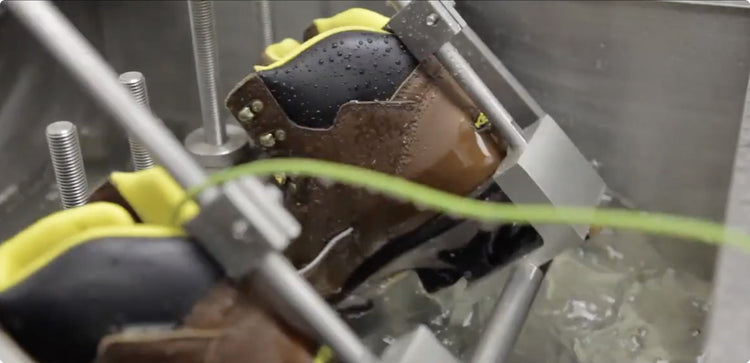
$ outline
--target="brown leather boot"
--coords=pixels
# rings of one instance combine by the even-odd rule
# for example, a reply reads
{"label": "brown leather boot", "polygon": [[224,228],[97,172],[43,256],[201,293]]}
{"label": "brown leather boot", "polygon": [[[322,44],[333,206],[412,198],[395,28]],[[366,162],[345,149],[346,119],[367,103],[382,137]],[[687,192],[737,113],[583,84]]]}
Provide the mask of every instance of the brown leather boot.
{"label": "brown leather boot", "polygon": [[310,341],[280,322],[267,306],[263,305],[248,286],[239,288],[228,283],[219,283],[197,302],[188,316],[184,319],[182,327],[163,329],[133,329],[105,336],[99,346],[97,363],[160,363],[164,362],[195,363],[265,363],[269,362],[288,363],[310,363],[313,358],[311,353],[315,347]]}
{"label": "brown leather boot", "polygon": [[[498,191],[491,191],[489,180],[505,154],[505,144],[487,131],[486,119],[436,60],[419,64],[395,36],[381,29],[388,19],[377,14],[362,22],[368,11],[358,9],[355,15],[319,20],[306,31],[306,41],[295,48],[290,46],[269,65],[258,67],[232,90],[226,101],[227,107],[240,122],[256,145],[268,157],[308,157],[355,165],[399,176],[452,193],[483,198]],[[356,285],[379,268],[378,263],[369,263],[377,254],[383,265],[398,255],[443,232],[458,221],[445,222],[445,216],[418,210],[413,206],[362,190],[341,185],[330,185],[312,178],[278,178],[283,189],[285,205],[302,225],[302,234],[287,248],[286,255],[300,269],[310,263],[335,236],[338,242],[316,268],[311,268],[308,278],[323,296],[333,297]],[[512,234],[522,229],[525,237],[537,235],[519,226]]]}
{"label": "brown leather boot", "polygon": [[42,219],[0,245],[0,324],[36,361],[71,363],[90,362],[241,363],[308,363],[312,361],[315,343],[287,326],[255,293],[250,283],[232,284],[226,281],[218,268],[181,229],[167,225],[175,206],[185,194],[164,170],[157,168],[134,173],[114,173],[110,181],[94,192],[94,202],[84,206],[55,213]]}

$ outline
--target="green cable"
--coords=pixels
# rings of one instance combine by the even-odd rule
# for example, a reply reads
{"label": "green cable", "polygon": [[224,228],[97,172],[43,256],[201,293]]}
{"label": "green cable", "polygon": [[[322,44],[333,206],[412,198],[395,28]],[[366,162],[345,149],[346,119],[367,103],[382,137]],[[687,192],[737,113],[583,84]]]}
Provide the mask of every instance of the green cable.
{"label": "green cable", "polygon": [[713,244],[725,243],[741,247],[750,253],[750,236],[740,231],[710,221],[681,216],[620,209],[553,206],[546,204],[518,204],[481,201],[444,192],[394,176],[359,167],[314,159],[294,158],[273,158],[256,161],[224,170],[210,176],[205,183],[187,191],[187,196],[191,199],[206,188],[248,175],[263,176],[283,173],[298,176],[319,178],[368,189],[402,201],[410,202],[418,207],[432,210],[456,217],[494,223],[528,223],[589,225],[645,232],[656,235],[686,238]]}

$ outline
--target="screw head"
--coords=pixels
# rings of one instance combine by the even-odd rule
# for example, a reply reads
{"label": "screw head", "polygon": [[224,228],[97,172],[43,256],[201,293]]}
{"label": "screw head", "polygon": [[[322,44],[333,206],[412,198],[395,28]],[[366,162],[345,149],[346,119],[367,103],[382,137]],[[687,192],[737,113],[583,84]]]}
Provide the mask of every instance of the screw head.
{"label": "screw head", "polygon": [[284,141],[286,137],[286,134],[284,130],[279,129],[274,132],[274,134],[275,138],[280,141]]}
{"label": "screw head", "polygon": [[275,144],[276,140],[273,134],[271,133],[267,133],[260,136],[258,142],[264,147],[273,147]]}
{"label": "screw head", "polygon": [[263,110],[264,106],[263,102],[257,99],[252,101],[250,106],[252,111],[252,112],[257,113],[261,112]]}
{"label": "screw head", "polygon": [[253,120],[254,116],[253,112],[248,107],[244,107],[238,112],[237,116],[240,122],[247,123]]}
{"label": "screw head", "polygon": [[433,27],[436,26],[439,21],[439,16],[433,12],[426,17],[426,25]]}
{"label": "screw head", "polygon": [[243,239],[249,228],[249,226],[247,222],[243,220],[239,219],[232,222],[232,234],[235,239]]}

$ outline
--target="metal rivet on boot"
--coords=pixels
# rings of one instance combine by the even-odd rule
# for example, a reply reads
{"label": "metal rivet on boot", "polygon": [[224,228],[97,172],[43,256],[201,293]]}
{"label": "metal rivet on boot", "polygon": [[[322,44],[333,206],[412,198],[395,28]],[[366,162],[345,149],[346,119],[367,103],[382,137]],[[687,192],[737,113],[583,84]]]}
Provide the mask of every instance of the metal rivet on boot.
{"label": "metal rivet on boot", "polygon": [[275,144],[276,140],[273,134],[269,133],[268,133],[261,135],[259,138],[259,143],[264,147],[273,147]]}

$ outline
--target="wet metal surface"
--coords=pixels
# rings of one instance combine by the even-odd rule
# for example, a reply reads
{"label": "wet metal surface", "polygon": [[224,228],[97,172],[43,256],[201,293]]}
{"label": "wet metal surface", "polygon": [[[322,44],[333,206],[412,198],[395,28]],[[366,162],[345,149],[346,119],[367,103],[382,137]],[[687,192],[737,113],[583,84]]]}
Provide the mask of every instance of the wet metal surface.
{"label": "wet metal surface", "polygon": [[[102,179],[103,170],[127,165],[127,140],[85,94],[75,81],[57,64],[10,14],[0,15],[0,83],[0,129],[0,171],[0,240],[6,239],[41,216],[60,208],[45,138],[45,127],[50,122],[63,119],[72,121],[77,125],[84,159],[88,169],[91,188],[95,187]],[[103,40],[98,31],[100,25],[95,8],[88,3],[71,1],[58,4],[94,45],[101,45]]]}
{"label": "wet metal surface", "polygon": [[[706,346],[709,363],[742,362],[750,359],[750,347],[747,343],[750,339],[750,324],[735,324],[739,321],[744,322],[750,321],[750,292],[748,292],[746,275],[750,274],[750,258],[746,251],[733,247],[723,247],[717,260],[716,277],[714,281],[713,304],[717,309],[711,312],[708,335]],[[747,233],[750,232],[750,114],[750,79],[749,79],[741,128],[738,139],[738,146],[733,175],[732,187],[729,194],[730,199],[727,211],[727,223]]]}
{"label": "wet metal surface", "polygon": [[[459,1],[459,11],[546,111],[550,112],[588,158],[599,161],[606,182],[645,209],[681,213],[723,220],[750,62],[750,17],[747,8],[647,2],[509,2]],[[555,262],[516,351],[518,362],[538,361],[556,362],[633,362],[637,353],[653,362],[693,362],[699,351],[713,261],[713,248],[673,241],[651,241],[628,235],[619,242],[596,244],[580,256],[578,250]],[[92,189],[111,168],[128,169],[127,139],[9,14],[0,14],[0,241],[41,216],[59,208],[44,138],[44,126],[52,120],[65,119],[77,122]],[[133,2],[63,2],[56,2],[95,46],[99,47],[118,72],[140,70],[148,77],[152,107],[180,137],[201,123],[185,2],[173,1]],[[479,334],[470,330],[492,306],[492,298],[481,298],[485,305],[466,302],[472,296],[491,296],[502,284],[502,271],[497,282],[445,290],[437,302],[408,285],[380,298],[392,317],[406,316],[384,328],[384,320],[363,316],[354,324],[374,347],[384,347],[393,336],[386,332],[409,331],[412,323],[427,321],[449,348],[466,353]],[[249,2],[230,1],[216,3],[222,76],[220,94],[225,93],[249,71],[259,53],[262,33]],[[346,1],[323,3],[315,1],[272,2],[276,38],[299,37],[312,18],[329,15],[357,4],[393,14],[382,2]],[[639,327],[647,320],[651,322],[644,333]]]}

